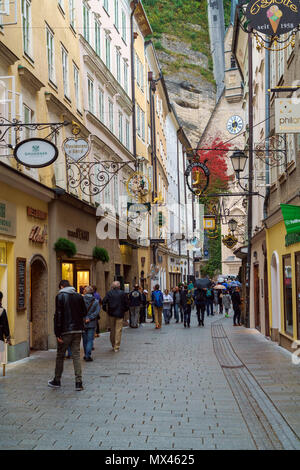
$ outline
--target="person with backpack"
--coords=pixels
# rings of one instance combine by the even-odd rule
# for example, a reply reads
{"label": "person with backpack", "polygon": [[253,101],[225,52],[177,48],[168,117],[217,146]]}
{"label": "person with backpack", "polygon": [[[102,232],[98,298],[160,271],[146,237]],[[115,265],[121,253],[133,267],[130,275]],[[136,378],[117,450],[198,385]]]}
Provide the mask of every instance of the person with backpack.
{"label": "person with backpack", "polygon": [[207,288],[206,293],[206,304],[207,316],[212,315],[210,316],[214,316],[213,310],[213,306],[214,298],[212,288]]}
{"label": "person with backpack", "polygon": [[138,328],[138,323],[140,311],[141,307],[143,303],[143,299],[142,295],[140,291],[139,285],[135,285],[133,290],[130,292],[129,297],[130,319],[130,327],[133,328]]}
{"label": "person with backpack", "polygon": [[159,287],[158,283],[155,287],[151,297],[152,305],[154,309],[154,314],[155,322],[156,326],[155,327],[156,329],[160,329],[162,325],[162,321],[163,301],[163,294],[160,289],[160,285]]}
{"label": "person with backpack", "polygon": [[194,299],[196,307],[196,311],[198,320],[198,326],[203,326],[204,328],[204,319],[206,304],[206,293],[204,289],[198,288],[195,291],[194,295]]}
{"label": "person with backpack", "polygon": [[186,285],[185,284],[181,297],[181,305],[183,310],[184,316],[184,325],[185,329],[186,327],[190,328],[191,309],[193,304],[193,296],[192,292],[188,290],[188,286]]}

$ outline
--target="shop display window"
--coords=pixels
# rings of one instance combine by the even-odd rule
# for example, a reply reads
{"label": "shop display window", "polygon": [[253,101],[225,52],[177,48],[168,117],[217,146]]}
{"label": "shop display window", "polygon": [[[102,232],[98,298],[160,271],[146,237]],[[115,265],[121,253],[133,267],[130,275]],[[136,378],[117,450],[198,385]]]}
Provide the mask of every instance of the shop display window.
{"label": "shop display window", "polygon": [[6,265],[7,263],[7,244],[5,242],[1,242],[0,240],[0,265]]}
{"label": "shop display window", "polygon": [[297,321],[297,338],[300,339],[300,253],[295,254],[295,259],[296,279],[296,303]]}
{"label": "shop display window", "polygon": [[88,271],[77,271],[77,290],[79,293],[83,293],[83,290],[85,287],[90,285],[90,272]]}
{"label": "shop display window", "polygon": [[292,293],[292,274],[291,255],[283,256],[283,280],[284,302],[284,308],[285,328],[285,332],[293,336],[293,316]]}
{"label": "shop display window", "polygon": [[64,280],[68,280],[71,286],[74,286],[74,264],[72,263],[62,263],[62,279]]}

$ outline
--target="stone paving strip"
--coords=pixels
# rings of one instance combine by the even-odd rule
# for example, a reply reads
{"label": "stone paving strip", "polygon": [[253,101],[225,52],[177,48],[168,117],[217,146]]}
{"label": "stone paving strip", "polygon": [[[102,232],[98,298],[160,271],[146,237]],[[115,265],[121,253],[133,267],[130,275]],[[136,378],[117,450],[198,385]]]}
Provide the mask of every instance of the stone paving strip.
{"label": "stone paving strip", "polygon": [[225,376],[231,388],[257,449],[262,450],[270,450],[277,449],[294,450],[300,448],[300,443],[299,438],[255,379],[247,368],[238,357],[231,345],[222,324],[218,322],[211,325],[212,336],[215,353],[223,370]]}
{"label": "stone paving strip", "polygon": [[[56,351],[34,353],[28,360],[8,365],[6,377],[0,377],[0,449],[73,450],[95,449],[110,450],[137,449],[154,450],[257,449],[256,441],[261,439],[265,442],[266,429],[249,427],[253,415],[251,403],[245,401],[250,417],[248,421],[241,406],[247,390],[255,402],[264,399],[264,412],[271,417],[270,432],[277,436],[281,432],[280,448],[288,448],[291,438],[282,422],[265,397],[264,387],[258,391],[253,377],[257,371],[267,387],[271,387],[274,401],[274,394],[297,390],[298,369],[282,370],[278,377],[269,373],[262,358],[256,362],[256,355],[260,347],[269,361],[275,357],[280,362],[283,355],[280,351],[266,348],[251,331],[242,328],[247,342],[224,323],[215,330],[214,339],[211,335],[211,325],[216,317],[205,319],[205,328],[198,328],[194,312],[190,329],[185,329],[181,323],[164,326],[159,332],[149,323],[138,329],[124,329],[120,353],[116,355],[111,349],[108,335],[104,334],[95,340],[94,363],[82,363],[85,391],[75,393],[73,363],[66,359],[61,389],[54,390],[47,388],[47,382],[53,375]],[[249,357],[253,368],[251,378],[240,374]],[[229,349],[233,334],[243,355],[237,355]],[[238,373],[238,379],[232,379],[238,390],[232,390],[231,379],[225,377],[224,371]],[[216,340],[222,342],[217,348],[227,369],[219,362],[214,350]],[[285,404],[294,407],[296,416],[300,409],[299,399]],[[274,448],[274,437],[268,446]],[[237,401],[238,392],[244,397]],[[294,421],[290,412],[289,424]],[[285,382],[279,381],[279,376],[285,378]]]}

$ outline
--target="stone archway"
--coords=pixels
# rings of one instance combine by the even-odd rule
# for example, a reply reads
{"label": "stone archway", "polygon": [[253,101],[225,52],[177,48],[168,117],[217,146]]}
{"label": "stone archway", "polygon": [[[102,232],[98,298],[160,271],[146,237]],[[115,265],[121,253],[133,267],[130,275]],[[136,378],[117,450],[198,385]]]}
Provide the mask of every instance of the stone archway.
{"label": "stone archway", "polygon": [[31,331],[30,348],[34,350],[48,350],[48,330],[47,321],[48,299],[48,272],[45,260],[42,257],[38,256],[33,258],[30,265],[30,274],[31,286],[30,284],[31,314],[30,318],[31,324]]}

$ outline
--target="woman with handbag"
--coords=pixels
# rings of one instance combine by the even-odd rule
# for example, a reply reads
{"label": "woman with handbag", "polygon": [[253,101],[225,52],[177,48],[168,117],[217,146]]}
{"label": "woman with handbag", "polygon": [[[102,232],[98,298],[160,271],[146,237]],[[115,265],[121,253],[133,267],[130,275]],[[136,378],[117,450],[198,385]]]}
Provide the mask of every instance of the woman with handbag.
{"label": "woman with handbag", "polygon": [[4,293],[0,292],[0,341],[6,342],[10,345],[10,333],[8,321],[7,314],[6,310],[2,307],[3,294]]}

